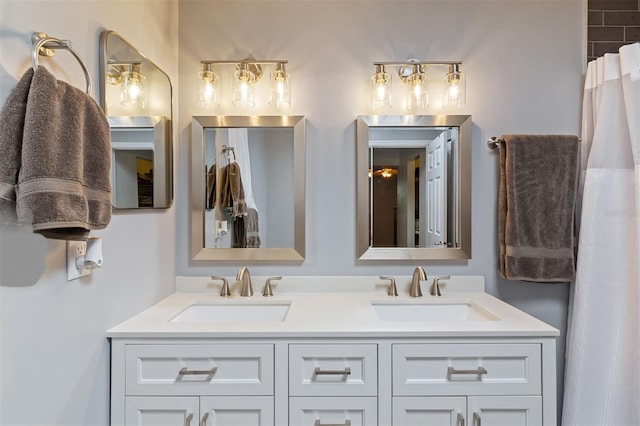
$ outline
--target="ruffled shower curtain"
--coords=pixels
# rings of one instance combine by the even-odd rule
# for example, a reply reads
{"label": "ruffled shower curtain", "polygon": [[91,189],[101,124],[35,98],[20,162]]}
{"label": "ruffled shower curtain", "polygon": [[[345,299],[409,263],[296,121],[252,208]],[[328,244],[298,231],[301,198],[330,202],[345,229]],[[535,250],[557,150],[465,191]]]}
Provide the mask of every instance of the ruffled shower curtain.
{"label": "ruffled shower curtain", "polygon": [[582,138],[582,161],[579,215],[579,243],[576,282],[572,287],[569,327],[567,335],[567,358],[562,425],[594,426],[640,425],[640,42],[620,48],[619,54],[608,54],[588,64],[583,103]]}

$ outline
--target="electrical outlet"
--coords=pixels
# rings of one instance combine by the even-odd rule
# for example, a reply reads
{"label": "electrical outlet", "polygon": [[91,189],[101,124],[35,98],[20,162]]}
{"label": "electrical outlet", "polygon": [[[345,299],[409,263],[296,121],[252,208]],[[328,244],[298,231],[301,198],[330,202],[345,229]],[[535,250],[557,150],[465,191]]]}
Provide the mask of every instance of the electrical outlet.
{"label": "electrical outlet", "polygon": [[68,281],[71,281],[81,277],[89,275],[91,271],[85,268],[78,268],[76,262],[77,257],[81,256],[85,256],[86,252],[86,242],[82,241],[66,241],[67,257],[67,271]]}

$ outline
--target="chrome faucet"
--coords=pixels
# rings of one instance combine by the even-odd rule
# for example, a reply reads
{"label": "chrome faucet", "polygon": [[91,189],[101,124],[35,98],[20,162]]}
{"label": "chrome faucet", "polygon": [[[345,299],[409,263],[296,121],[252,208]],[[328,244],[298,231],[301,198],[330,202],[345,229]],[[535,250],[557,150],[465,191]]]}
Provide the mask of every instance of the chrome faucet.
{"label": "chrome faucet", "polygon": [[430,294],[433,296],[441,296],[441,293],[439,283],[440,280],[447,280],[451,278],[448,274],[447,276],[439,276],[435,278],[434,279],[433,283],[430,290]]}
{"label": "chrome faucet", "polygon": [[249,297],[253,295],[253,291],[251,281],[250,273],[247,267],[242,267],[237,274],[236,280],[242,282],[241,290],[240,292],[240,296]]}
{"label": "chrome faucet", "polygon": [[423,267],[418,266],[414,270],[412,277],[410,289],[409,294],[413,297],[422,297],[422,292],[420,286],[420,282],[427,279],[427,275]]}

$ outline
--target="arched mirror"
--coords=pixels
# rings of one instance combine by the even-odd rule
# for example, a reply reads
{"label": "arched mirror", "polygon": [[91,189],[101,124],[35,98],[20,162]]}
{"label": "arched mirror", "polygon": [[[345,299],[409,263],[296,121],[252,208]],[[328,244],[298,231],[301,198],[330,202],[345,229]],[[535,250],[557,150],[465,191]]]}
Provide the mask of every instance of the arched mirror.
{"label": "arched mirror", "polygon": [[112,206],[117,209],[166,208],[171,206],[173,198],[172,145],[172,87],[168,75],[115,31],[102,31],[100,38],[100,95],[101,105],[107,116],[111,128],[112,144],[111,178],[112,188]]}
{"label": "arched mirror", "polygon": [[357,254],[360,260],[389,260],[470,259],[471,253],[471,117],[467,115],[407,116],[360,116],[357,120]]}
{"label": "arched mirror", "polygon": [[257,261],[299,261],[304,259],[305,249],[305,119],[301,116],[199,116],[192,119],[191,243],[193,260]]}

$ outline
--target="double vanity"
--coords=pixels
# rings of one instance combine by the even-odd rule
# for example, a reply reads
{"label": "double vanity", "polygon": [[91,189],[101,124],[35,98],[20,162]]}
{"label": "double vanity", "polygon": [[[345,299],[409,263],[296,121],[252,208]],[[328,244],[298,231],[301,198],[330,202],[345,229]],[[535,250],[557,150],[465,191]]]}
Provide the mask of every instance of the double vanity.
{"label": "double vanity", "polygon": [[274,296],[264,297],[261,290],[268,277],[253,277],[254,296],[240,297],[240,282],[231,286],[231,297],[220,296],[222,282],[205,277],[177,277],[177,292],[134,317],[108,331],[112,344],[111,425],[267,426],[272,425],[318,426],[339,425],[361,426],[388,425],[556,425],[556,329],[485,293],[483,276],[454,276],[440,282],[441,297],[429,294],[433,279],[422,282],[423,297],[410,297],[412,276],[394,276],[399,296],[388,296],[389,280],[369,276],[317,277],[285,277],[271,283]]}

